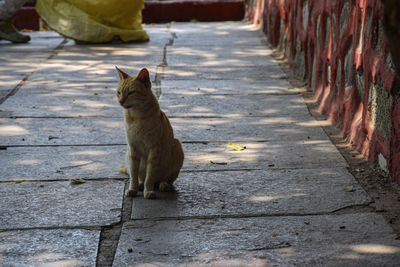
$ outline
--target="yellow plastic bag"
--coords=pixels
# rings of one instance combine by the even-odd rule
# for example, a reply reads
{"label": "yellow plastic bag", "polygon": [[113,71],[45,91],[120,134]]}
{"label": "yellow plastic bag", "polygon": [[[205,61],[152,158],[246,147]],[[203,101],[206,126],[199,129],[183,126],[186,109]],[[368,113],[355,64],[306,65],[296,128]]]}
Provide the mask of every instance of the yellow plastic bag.
{"label": "yellow plastic bag", "polygon": [[125,42],[132,41],[145,41],[149,40],[147,33],[143,30],[141,25],[142,19],[141,11],[144,7],[144,0],[49,0],[37,0],[36,9],[42,19],[46,22],[48,26],[66,37],[85,42],[100,43],[112,41],[115,36],[119,36],[121,40]]}

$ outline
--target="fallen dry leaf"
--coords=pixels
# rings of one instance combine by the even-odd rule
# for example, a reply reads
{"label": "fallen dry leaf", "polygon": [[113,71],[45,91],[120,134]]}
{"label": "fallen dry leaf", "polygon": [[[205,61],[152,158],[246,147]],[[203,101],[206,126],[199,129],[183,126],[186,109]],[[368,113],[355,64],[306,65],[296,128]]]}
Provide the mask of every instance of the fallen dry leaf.
{"label": "fallen dry leaf", "polygon": [[210,160],[210,163],[218,165],[227,165],[227,162],[218,161],[214,161]]}
{"label": "fallen dry leaf", "polygon": [[120,165],[119,168],[120,173],[127,174],[128,174],[127,168],[126,168],[122,165]]}
{"label": "fallen dry leaf", "polygon": [[72,177],[74,178],[69,178],[69,181],[73,184],[81,184],[86,182],[87,181],[81,178]]}
{"label": "fallen dry leaf", "polygon": [[237,151],[240,151],[246,149],[246,146],[242,146],[234,143],[232,142],[230,142],[227,146]]}

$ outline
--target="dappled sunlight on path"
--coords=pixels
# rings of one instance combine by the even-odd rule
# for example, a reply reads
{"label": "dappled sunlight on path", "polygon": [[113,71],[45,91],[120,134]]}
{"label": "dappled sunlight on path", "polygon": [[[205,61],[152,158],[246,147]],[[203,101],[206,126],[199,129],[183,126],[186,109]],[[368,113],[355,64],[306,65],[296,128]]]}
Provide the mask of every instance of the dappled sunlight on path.
{"label": "dappled sunlight on path", "polygon": [[[347,170],[348,165],[320,126],[330,121],[317,122],[309,113],[301,94],[304,89],[293,87],[273,57],[257,29],[243,22],[223,22],[219,23],[176,23],[145,26],[151,40],[147,43],[77,45],[53,33],[32,33],[32,43],[12,46],[0,41],[0,98],[0,204],[0,265],[29,264],[48,266],[94,266],[106,258],[105,266],[205,266],[334,265],[353,266],[370,264],[380,266],[400,262],[400,242],[384,219],[369,205],[373,201]],[[144,66],[148,69],[161,106],[169,118],[176,137],[181,140],[185,154],[184,164],[172,192],[157,192],[157,199],[147,200],[140,191],[135,199],[124,196],[128,176],[120,171],[125,160],[126,144],[122,109],[114,96],[118,81],[115,65],[134,75]],[[232,142],[243,147],[239,152],[227,145]],[[82,179],[80,184],[70,183],[69,178]]]}

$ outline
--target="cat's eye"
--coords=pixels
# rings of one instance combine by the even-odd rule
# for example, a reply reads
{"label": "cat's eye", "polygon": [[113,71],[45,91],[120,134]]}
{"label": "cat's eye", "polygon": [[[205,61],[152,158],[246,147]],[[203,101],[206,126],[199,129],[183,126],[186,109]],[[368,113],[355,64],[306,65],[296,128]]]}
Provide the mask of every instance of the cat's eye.
{"label": "cat's eye", "polygon": [[128,92],[128,95],[131,95],[135,93],[135,91],[132,91]]}
{"label": "cat's eye", "polygon": [[120,95],[122,93],[119,91],[117,91],[117,95]]}

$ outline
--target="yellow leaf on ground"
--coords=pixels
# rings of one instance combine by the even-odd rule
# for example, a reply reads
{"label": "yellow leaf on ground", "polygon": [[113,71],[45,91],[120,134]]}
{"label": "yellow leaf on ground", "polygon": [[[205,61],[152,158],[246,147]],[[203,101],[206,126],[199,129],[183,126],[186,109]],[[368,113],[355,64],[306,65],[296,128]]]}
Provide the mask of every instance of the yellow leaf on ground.
{"label": "yellow leaf on ground", "polygon": [[72,177],[74,178],[69,178],[69,181],[73,184],[81,184],[86,182],[87,181],[81,178]]}
{"label": "yellow leaf on ground", "polygon": [[246,149],[246,146],[243,146],[230,142],[227,146],[237,151],[240,151]]}

